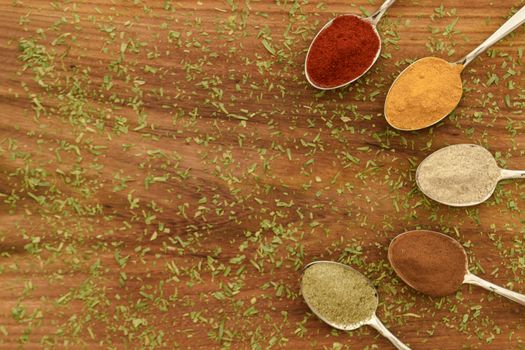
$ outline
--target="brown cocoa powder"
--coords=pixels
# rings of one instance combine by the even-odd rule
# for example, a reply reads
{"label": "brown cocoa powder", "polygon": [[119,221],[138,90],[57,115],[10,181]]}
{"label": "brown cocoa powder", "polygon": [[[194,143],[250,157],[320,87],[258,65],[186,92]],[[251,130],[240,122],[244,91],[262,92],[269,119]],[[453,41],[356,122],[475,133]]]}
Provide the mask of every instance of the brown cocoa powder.
{"label": "brown cocoa powder", "polygon": [[408,232],[398,236],[391,242],[388,253],[390,263],[400,278],[413,288],[425,294],[432,296],[446,296],[454,293],[462,285],[467,269],[467,256],[459,243],[446,235],[435,232],[422,230]]}

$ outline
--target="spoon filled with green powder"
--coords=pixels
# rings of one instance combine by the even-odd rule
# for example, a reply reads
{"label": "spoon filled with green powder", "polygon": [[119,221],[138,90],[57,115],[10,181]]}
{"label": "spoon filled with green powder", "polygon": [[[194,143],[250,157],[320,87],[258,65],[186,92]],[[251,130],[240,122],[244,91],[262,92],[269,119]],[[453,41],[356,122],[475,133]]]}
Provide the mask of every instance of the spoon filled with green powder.
{"label": "spoon filled with green powder", "polygon": [[416,181],[419,188],[425,195],[436,201],[449,206],[462,207],[477,205],[489,199],[495,191],[497,184],[500,180],[525,178],[525,171],[506,170],[499,168],[496,161],[491,153],[481,146],[470,144],[459,144],[443,148],[431,154],[420,164],[416,172]]}
{"label": "spoon filled with green powder", "polygon": [[377,292],[369,280],[359,272],[346,265],[328,261],[318,261],[308,264],[304,269],[301,284],[301,292],[306,303],[315,315],[334,328],[346,331],[354,330],[365,325],[371,326],[388,339],[398,350],[411,350],[392,334],[383,324],[375,314],[378,304],[378,296]]}

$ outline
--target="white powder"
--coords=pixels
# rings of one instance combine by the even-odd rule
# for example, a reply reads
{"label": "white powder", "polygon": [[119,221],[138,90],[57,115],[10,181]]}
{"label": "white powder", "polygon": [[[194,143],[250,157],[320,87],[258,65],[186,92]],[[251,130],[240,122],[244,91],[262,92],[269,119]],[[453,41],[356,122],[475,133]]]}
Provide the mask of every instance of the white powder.
{"label": "white powder", "polygon": [[420,165],[417,172],[417,182],[421,191],[434,200],[451,205],[466,205],[476,203],[486,199],[493,191],[500,176],[500,170],[492,154],[483,147],[470,144],[461,144],[443,148],[430,155]]}

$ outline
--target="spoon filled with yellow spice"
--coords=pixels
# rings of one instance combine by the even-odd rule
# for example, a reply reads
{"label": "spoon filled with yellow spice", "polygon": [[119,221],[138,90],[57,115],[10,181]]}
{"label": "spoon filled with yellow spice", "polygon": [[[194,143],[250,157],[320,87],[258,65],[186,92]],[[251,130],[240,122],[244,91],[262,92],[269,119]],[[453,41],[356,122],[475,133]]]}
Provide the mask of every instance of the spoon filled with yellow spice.
{"label": "spoon filled with yellow spice", "polygon": [[463,89],[461,75],[464,68],[483,52],[520,26],[525,22],[525,7],[523,7],[485,41],[462,59],[454,63],[450,63],[438,57],[427,57],[417,60],[401,72],[391,87],[387,95],[384,112],[387,122],[396,129],[403,131],[411,131],[423,129],[439,122],[451,113],[458,105],[462,97]]}

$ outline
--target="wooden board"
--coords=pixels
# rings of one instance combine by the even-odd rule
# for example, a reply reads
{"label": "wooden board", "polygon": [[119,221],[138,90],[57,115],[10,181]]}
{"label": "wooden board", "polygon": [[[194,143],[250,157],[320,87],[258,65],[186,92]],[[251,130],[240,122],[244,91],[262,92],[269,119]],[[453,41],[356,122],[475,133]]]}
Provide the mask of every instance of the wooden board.
{"label": "wooden board", "polygon": [[418,163],[432,151],[453,143],[479,143],[489,148],[509,168],[525,168],[523,125],[523,27],[471,64],[464,72],[465,96],[454,115],[430,130],[399,134],[388,128],[382,114],[386,91],[398,72],[411,60],[431,54],[457,61],[495,31],[521,2],[510,0],[449,1],[399,0],[382,20],[383,56],[371,72],[353,86],[322,94],[307,85],[303,75],[304,54],[314,33],[334,14],[375,10],[379,1],[188,1],[74,1],[0,0],[0,349],[66,348],[77,349],[169,348],[174,349],[388,349],[391,345],[368,327],[348,334],[332,330],[310,314],[297,291],[301,267],[314,259],[329,259],[348,263],[367,275],[378,288],[381,300],[378,315],[393,332],[414,349],[524,349],[525,309],[480,289],[465,287],[454,296],[438,300],[419,295],[396,278],[385,257],[391,238],[407,229],[424,228],[445,232],[460,240],[467,248],[473,271],[493,282],[524,292],[524,183],[510,182],[499,186],[495,197],[483,205],[463,211],[433,204],[417,191],[413,177]]}

